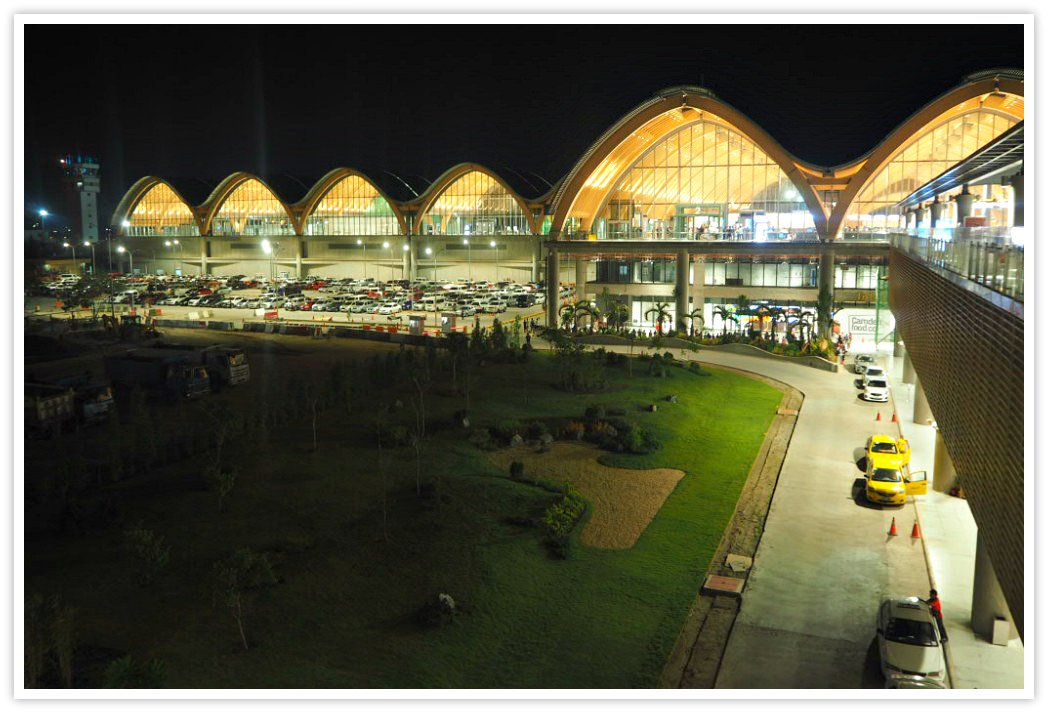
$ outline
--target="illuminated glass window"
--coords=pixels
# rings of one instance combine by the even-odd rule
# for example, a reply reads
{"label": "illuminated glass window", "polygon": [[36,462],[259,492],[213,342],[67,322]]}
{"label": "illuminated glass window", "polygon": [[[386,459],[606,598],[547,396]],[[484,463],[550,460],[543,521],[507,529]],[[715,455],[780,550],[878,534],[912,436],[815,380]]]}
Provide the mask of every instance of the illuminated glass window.
{"label": "illuminated glass window", "polygon": [[157,183],[146,192],[137,203],[127,218],[130,225],[123,228],[123,234],[136,237],[145,236],[199,236],[199,230],[190,207],[184,203],[166,183]]}
{"label": "illuminated glass window", "polygon": [[370,182],[359,176],[346,176],[336,183],[317,204],[307,221],[306,235],[398,235],[402,233],[401,226],[389,203]]}
{"label": "illuminated glass window", "polygon": [[1015,125],[1020,119],[989,110],[980,108],[959,115],[927,128],[904,145],[891,161],[881,168],[859,193],[849,209],[845,222],[845,229],[891,229],[905,227],[905,219],[897,204],[911,193],[950,168]]}
{"label": "illuminated glass window", "polygon": [[227,197],[215,215],[211,223],[211,236],[284,235],[293,234],[293,229],[287,213],[282,204],[266,186],[256,179],[248,179],[238,185]]}
{"label": "illuminated glass window", "polygon": [[530,235],[529,219],[517,201],[496,179],[481,171],[472,171],[457,179],[446,188],[422,217],[420,228],[421,234],[464,235]]}
{"label": "illuminated glass window", "polygon": [[764,240],[785,239],[798,232],[814,231],[814,222],[800,193],[774,160],[743,135],[715,121],[701,120],[678,129],[650,147],[614,182],[592,228],[598,238],[621,239],[727,239]]}

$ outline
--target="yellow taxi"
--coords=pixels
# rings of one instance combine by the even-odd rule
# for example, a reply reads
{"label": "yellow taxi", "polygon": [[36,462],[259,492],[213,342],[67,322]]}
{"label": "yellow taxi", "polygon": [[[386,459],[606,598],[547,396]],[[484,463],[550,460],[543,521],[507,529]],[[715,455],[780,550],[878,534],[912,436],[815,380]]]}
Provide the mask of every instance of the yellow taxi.
{"label": "yellow taxi", "polygon": [[891,467],[900,468],[909,464],[910,460],[910,450],[908,442],[902,438],[897,440],[887,435],[877,434],[869,437],[865,447],[867,464],[874,462],[880,467],[886,468]]}

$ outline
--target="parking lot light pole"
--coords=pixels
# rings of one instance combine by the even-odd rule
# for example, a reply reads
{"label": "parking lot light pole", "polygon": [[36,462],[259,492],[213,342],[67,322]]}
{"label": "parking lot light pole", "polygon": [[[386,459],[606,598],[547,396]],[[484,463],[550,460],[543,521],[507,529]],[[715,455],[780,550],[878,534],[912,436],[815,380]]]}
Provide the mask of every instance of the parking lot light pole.
{"label": "parking lot light pole", "polygon": [[366,244],[361,239],[357,239],[356,242],[357,245],[362,247],[363,251],[364,271],[364,279],[367,280],[367,269],[366,248]]}
{"label": "parking lot light pole", "polygon": [[468,279],[472,284],[471,256],[471,250],[470,243],[468,239],[463,239],[463,244],[467,247],[468,269]]}
{"label": "parking lot light pole", "polygon": [[183,251],[183,247],[179,240],[175,239],[173,240],[165,240],[164,244],[166,247],[170,247],[177,246],[179,251],[179,266],[180,273],[184,273]]}
{"label": "parking lot light pole", "polygon": [[95,252],[95,248],[94,244],[88,241],[84,241],[83,245],[90,248],[91,252],[91,260],[92,272],[91,270],[92,277],[96,277],[96,267]]}
{"label": "parking lot light pole", "polygon": [[432,266],[433,280],[436,281],[437,270],[436,263],[436,254],[432,247],[425,247],[425,254],[432,257]]}
{"label": "parking lot light pole", "polygon": [[63,247],[71,248],[73,263],[74,261],[74,267],[76,266],[76,262],[75,245],[69,242],[63,242]]}
{"label": "parking lot light pole", "polygon": [[496,251],[496,283],[500,282],[499,281],[499,250],[497,242],[493,240],[488,244]]}
{"label": "parking lot light pole", "polygon": [[[118,246],[117,251],[119,253],[127,253],[129,257],[130,263],[130,267],[129,274],[133,274],[133,252],[123,246]],[[132,290],[131,299],[131,309],[134,310],[135,308],[134,298],[135,296]]]}
{"label": "parking lot light pole", "polygon": [[383,241],[383,249],[390,249],[390,280],[392,280],[392,273],[393,275],[392,269],[393,253],[391,245],[389,241]]}
{"label": "parking lot light pole", "polygon": [[[410,245],[405,243],[402,247],[403,253],[408,253],[410,250]],[[402,279],[406,280],[410,279],[410,272],[405,274],[402,266]],[[409,264],[411,261],[410,256],[408,256],[409,260]]]}

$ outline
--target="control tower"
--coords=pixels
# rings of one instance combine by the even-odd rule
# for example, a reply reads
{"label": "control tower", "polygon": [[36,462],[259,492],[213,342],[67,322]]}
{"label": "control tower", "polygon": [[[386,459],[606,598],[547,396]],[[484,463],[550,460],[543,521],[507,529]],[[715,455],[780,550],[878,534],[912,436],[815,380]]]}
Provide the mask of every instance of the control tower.
{"label": "control tower", "polygon": [[99,162],[92,156],[69,155],[60,159],[64,174],[71,205],[71,215],[79,215],[79,225],[74,227],[73,239],[78,243],[86,241],[96,244],[99,235],[98,206],[98,195],[100,188]]}

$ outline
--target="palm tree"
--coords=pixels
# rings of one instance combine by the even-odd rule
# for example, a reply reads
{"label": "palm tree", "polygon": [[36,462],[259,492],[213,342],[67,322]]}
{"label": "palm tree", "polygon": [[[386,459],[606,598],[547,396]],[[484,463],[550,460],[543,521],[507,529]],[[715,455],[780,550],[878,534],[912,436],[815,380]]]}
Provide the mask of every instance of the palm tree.
{"label": "palm tree", "polygon": [[810,343],[812,339],[812,335],[816,319],[816,315],[809,311],[802,311],[798,317],[798,321],[801,326],[801,340],[804,342]]}
{"label": "palm tree", "polygon": [[669,310],[669,303],[656,302],[654,306],[645,312],[645,317],[653,317],[657,327],[657,332],[661,335],[663,330],[662,328],[663,322],[670,320],[671,316]]}
{"label": "palm tree", "polygon": [[607,318],[610,325],[618,328],[622,328],[629,322],[630,310],[626,304],[619,302],[613,302],[610,307],[607,313]]}
{"label": "palm tree", "polygon": [[700,306],[692,309],[687,315],[687,316],[690,321],[690,335],[695,336],[695,321],[698,320],[702,326],[700,326],[700,336],[704,325],[703,307]]}
{"label": "palm tree", "polygon": [[573,304],[566,304],[561,307],[559,311],[560,319],[562,323],[569,323],[573,325],[577,323],[576,312],[578,306],[578,302]]}
{"label": "palm tree", "polygon": [[755,311],[756,316],[758,317],[759,331],[762,337],[764,332],[764,320],[770,317],[772,313],[771,308],[765,304],[760,304]]}
{"label": "palm tree", "polygon": [[787,319],[788,312],[784,309],[780,307],[775,307],[771,308],[770,307],[771,323],[772,328],[771,333],[772,342],[776,341],[777,333],[776,327],[778,322],[781,321],[785,322]]}
{"label": "palm tree", "polygon": [[731,321],[737,324],[738,320],[732,308],[726,305],[719,305],[714,307],[712,313],[715,318],[719,316],[722,320],[723,326],[723,333],[726,337],[728,329],[728,322]]}
{"label": "palm tree", "polygon": [[589,316],[591,328],[599,319],[601,315],[601,311],[595,304],[583,302],[585,303],[577,303],[574,307],[574,319],[577,325],[581,317]]}

